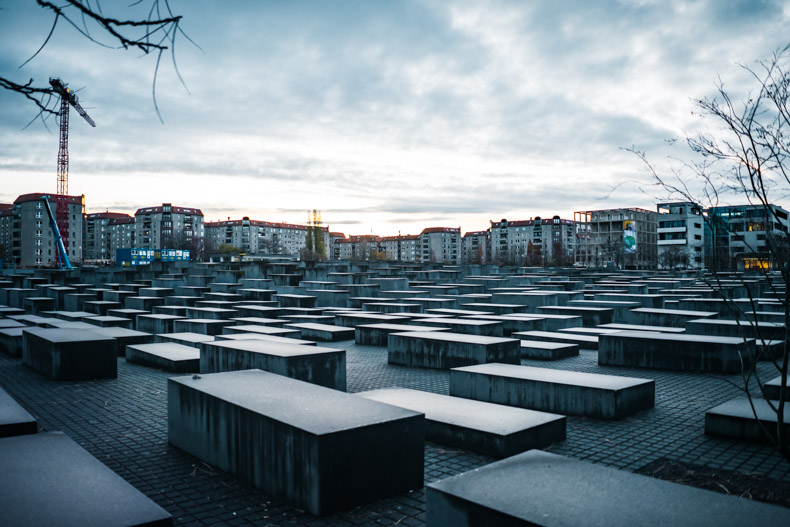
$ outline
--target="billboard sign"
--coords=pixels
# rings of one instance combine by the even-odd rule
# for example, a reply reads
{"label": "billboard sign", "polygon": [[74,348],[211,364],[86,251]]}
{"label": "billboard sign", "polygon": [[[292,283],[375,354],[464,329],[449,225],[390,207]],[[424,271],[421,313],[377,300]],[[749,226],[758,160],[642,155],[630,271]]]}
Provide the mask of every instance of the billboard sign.
{"label": "billboard sign", "polygon": [[634,221],[624,221],[624,246],[626,254],[632,254],[636,253],[637,249],[636,234],[636,225]]}

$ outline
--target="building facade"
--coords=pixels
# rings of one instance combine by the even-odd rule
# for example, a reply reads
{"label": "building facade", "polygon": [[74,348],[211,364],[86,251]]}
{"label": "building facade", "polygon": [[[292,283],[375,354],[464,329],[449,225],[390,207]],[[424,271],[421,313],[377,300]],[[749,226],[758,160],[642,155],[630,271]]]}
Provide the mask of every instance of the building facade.
{"label": "building facade", "polygon": [[[57,215],[58,196],[44,193],[32,193],[19,196],[10,207],[0,210],[0,246],[4,247],[5,260],[20,267],[50,267],[58,264],[58,253],[46,208],[42,198],[47,196],[53,215]],[[66,249],[69,260],[74,265],[81,263],[83,255],[83,234],[84,196],[65,196],[64,202],[68,208],[68,228]]]}
{"label": "building facade", "polygon": [[657,230],[657,261],[659,269],[704,269],[704,226],[705,220],[702,209],[690,202],[673,202],[657,204],[658,221]]}
{"label": "building facade", "polygon": [[576,244],[574,254],[575,263],[586,266],[597,267],[614,266],[631,269],[655,269],[657,265],[657,212],[639,208],[621,208],[590,211],[574,212],[574,220],[576,224]]}
{"label": "building facade", "polygon": [[467,264],[486,264],[489,260],[490,231],[474,231],[465,233],[462,239],[462,263]]}
{"label": "building facade", "polygon": [[788,211],[776,205],[770,204],[765,206],[759,205],[747,205],[714,207],[707,210],[707,222],[705,222],[705,259],[708,267],[712,270],[723,270],[773,268],[779,264],[779,259],[787,258],[788,232]]}
{"label": "building facade", "polygon": [[[133,225],[133,219],[130,215],[123,213],[105,212],[87,214],[84,223],[84,240],[83,261],[115,261],[115,249],[118,246],[113,247],[113,228],[115,224],[111,225],[112,220],[124,220]],[[131,247],[134,245],[129,245],[125,247]]]}
{"label": "building facade", "polygon": [[417,258],[419,241],[419,236],[415,235],[400,235],[380,238],[379,249],[385,253],[388,260],[407,262],[416,262]]}
{"label": "building facade", "polygon": [[510,265],[544,266],[549,265],[571,265],[576,243],[576,226],[575,221],[564,219],[557,215],[549,219],[538,217],[528,220],[509,221],[504,218],[498,222],[491,222],[489,233],[490,239],[489,262]]}
{"label": "building facade", "polygon": [[136,244],[138,248],[153,249],[165,248],[188,249],[194,245],[196,241],[204,237],[204,228],[203,213],[198,209],[173,206],[169,203],[165,203],[160,206],[143,208],[137,210],[135,214],[135,224]]}
{"label": "building facade", "polygon": [[461,242],[460,227],[455,228],[449,227],[434,227],[424,229],[419,236],[419,244],[418,261],[425,263],[433,263],[460,264],[462,251]]}

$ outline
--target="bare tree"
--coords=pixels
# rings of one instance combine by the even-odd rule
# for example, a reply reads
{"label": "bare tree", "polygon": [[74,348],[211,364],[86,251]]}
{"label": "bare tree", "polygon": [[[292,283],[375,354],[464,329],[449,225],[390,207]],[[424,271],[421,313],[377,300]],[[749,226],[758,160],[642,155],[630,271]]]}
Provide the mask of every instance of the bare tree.
{"label": "bare tree", "polygon": [[[152,98],[158,117],[162,120],[156,100],[156,83],[160,64],[165,53],[169,53],[178,78],[186,88],[177,67],[175,52],[176,39],[181,36],[194,44],[181,27],[182,17],[173,13],[167,0],[151,0],[147,10],[147,16],[129,19],[120,19],[105,15],[99,0],[64,0],[58,4],[45,0],[35,0],[41,8],[52,13],[52,23],[50,31],[37,51],[20,65],[20,69],[35,58],[48,44],[57,27],[64,24],[71,26],[89,41],[100,46],[117,49],[132,50],[156,56],[152,85]],[[40,117],[43,121],[49,116],[58,114],[59,96],[52,87],[45,84],[36,84],[32,78],[27,81],[16,81],[0,76],[0,87],[22,95],[37,107],[38,112],[31,123]],[[129,7],[141,4],[143,0],[132,3]]]}
{"label": "bare tree", "polygon": [[[761,358],[770,360],[780,378],[779,400],[766,400],[766,404],[777,414],[777,425],[775,429],[762,428],[785,459],[790,461],[790,434],[785,423],[786,402],[790,397],[787,387],[788,376],[790,309],[790,260],[788,256],[788,217],[772,203],[776,200],[786,198],[790,190],[790,75],[790,45],[772,54],[771,58],[743,68],[756,83],[755,91],[739,102],[733,98],[719,79],[716,97],[693,100],[697,113],[710,124],[704,131],[687,137],[686,142],[695,158],[689,162],[670,161],[668,171],[659,171],[648,159],[645,153],[632,148],[626,149],[637,155],[647,168],[656,186],[670,196],[694,203],[709,212],[705,220],[712,235],[709,266],[715,271],[731,268],[736,261],[729,253],[723,262],[720,241],[732,240],[729,224],[715,214],[716,207],[732,199],[752,205],[760,214],[755,226],[763,232],[764,241],[757,248],[746,244],[746,251],[751,251],[749,271],[757,275],[783,307],[784,341],[780,353],[765,353]],[[730,302],[730,311],[744,328],[755,329],[763,350],[768,348],[765,332],[760,330],[757,299],[747,287],[749,296],[748,311],[736,303]],[[754,391],[763,392],[764,380],[756,366],[744,370],[742,388],[755,411]],[[714,272],[708,281],[713,286],[722,291],[719,273]],[[740,258],[740,264],[745,265],[748,260]]]}

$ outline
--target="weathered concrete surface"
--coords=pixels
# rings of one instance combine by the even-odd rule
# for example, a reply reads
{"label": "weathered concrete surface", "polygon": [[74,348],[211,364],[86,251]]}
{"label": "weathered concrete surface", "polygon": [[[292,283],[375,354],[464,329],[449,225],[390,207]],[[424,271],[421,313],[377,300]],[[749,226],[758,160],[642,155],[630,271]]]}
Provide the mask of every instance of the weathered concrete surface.
{"label": "weathered concrete surface", "polygon": [[423,486],[424,418],[422,414],[259,370],[248,370],[168,379],[168,433],[172,444],[209,463],[233,474],[277,498],[281,498],[316,515],[325,515]]}
{"label": "weathered concrete surface", "polygon": [[521,356],[523,359],[536,360],[558,360],[579,355],[579,345],[572,343],[548,342],[533,340],[521,340]]}
{"label": "weathered concrete surface", "polygon": [[36,419],[26,410],[12,397],[0,387],[0,438],[21,435],[37,433],[38,427]]}
{"label": "weathered concrete surface", "polygon": [[391,333],[388,337],[388,362],[392,364],[443,369],[447,369],[462,366],[492,362],[499,362],[513,364],[520,364],[520,341],[516,339],[508,339],[502,338],[439,332],[410,332],[408,333]]}
{"label": "weathered concrete surface", "polygon": [[7,526],[45,525],[71,527],[147,526],[153,527],[173,525],[171,515],[99,461],[67,436],[60,432],[0,438],[0,465],[3,469],[0,479],[0,509],[2,513],[2,523]]}
{"label": "weathered concrete surface", "polygon": [[23,329],[29,326],[20,325],[19,327],[13,327],[0,329],[0,350],[14,357],[21,357],[23,348],[22,343],[22,339]]}
{"label": "weathered concrete surface", "polygon": [[507,457],[534,448],[543,448],[554,442],[565,440],[565,416],[511,407],[404,388],[389,388],[358,393],[359,396],[408,409],[425,414],[426,439],[441,444],[473,451],[495,457]]}
{"label": "weathered concrete surface", "polygon": [[370,324],[360,325],[355,328],[355,344],[378,346],[387,346],[388,342],[388,334],[393,333],[437,331],[449,332],[451,328],[434,326],[421,326],[406,324]]}
{"label": "weathered concrete surface", "polygon": [[154,334],[169,333],[173,333],[173,321],[185,318],[181,316],[165,314],[149,314],[147,315],[138,315],[136,319],[136,330]]}
{"label": "weathered concrete surface", "polygon": [[259,369],[288,377],[342,391],[346,390],[346,361],[345,350],[294,344],[289,345],[262,340],[209,341],[200,345],[200,373],[211,373],[255,369]]}
{"label": "weathered concrete surface", "polygon": [[755,362],[756,355],[754,341],[745,341],[739,338],[702,336],[696,335],[624,331],[599,336],[599,345],[598,362],[603,365],[724,373],[738,373]]}
{"label": "weathered concrete surface", "polygon": [[685,525],[708,527],[755,525],[787,525],[790,521],[789,509],[657,479],[553,454],[533,450],[426,486],[426,527],[524,526],[562,527],[567,526],[605,526],[615,527]]}
{"label": "weathered concrete surface", "polygon": [[200,372],[200,352],[197,348],[171,342],[160,343],[132,345],[125,346],[125,358],[129,362],[150,366],[175,373]]}
{"label": "weathered concrete surface", "polygon": [[69,329],[24,328],[23,333],[23,364],[54,380],[85,380],[111,378],[117,378],[117,353],[114,339],[98,335],[86,330]]}
{"label": "weathered concrete surface", "polygon": [[154,343],[154,335],[147,333],[119,327],[97,327],[89,331],[101,336],[114,339],[116,346],[116,355],[120,357],[125,355],[125,349],[127,345]]}
{"label": "weathered concrete surface", "polygon": [[655,385],[653,380],[503,364],[483,364],[451,369],[449,393],[455,396],[561,414],[610,419],[624,418],[638,411],[654,407]]}
{"label": "weathered concrete surface", "polygon": [[354,339],[355,329],[353,328],[340,327],[332,325],[315,323],[293,323],[291,324],[286,324],[284,328],[291,328],[299,331],[302,339],[313,340],[324,342],[333,342]]}
{"label": "weathered concrete surface", "polygon": [[[765,399],[753,398],[751,402],[745,397],[739,397],[726,402],[708,410],[705,414],[705,434],[718,435],[739,439],[769,443],[775,440],[777,431],[778,417],[776,412]],[[790,433],[790,414],[785,409],[784,420],[784,434]],[[772,401],[771,403],[775,408],[778,401]]]}

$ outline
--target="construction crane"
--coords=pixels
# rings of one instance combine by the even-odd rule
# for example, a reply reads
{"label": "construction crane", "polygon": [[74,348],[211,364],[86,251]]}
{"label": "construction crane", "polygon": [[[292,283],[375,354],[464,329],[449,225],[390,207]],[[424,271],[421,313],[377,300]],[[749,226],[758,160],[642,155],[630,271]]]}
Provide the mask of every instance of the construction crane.
{"label": "construction crane", "polygon": [[[93,128],[97,125],[79,104],[79,99],[60,78],[50,78],[49,82],[55,92],[60,96],[61,100],[59,115],[60,121],[59,148],[58,155],[57,178],[56,211],[56,221],[65,255],[68,248],[69,221],[68,212],[68,189],[69,161],[68,146],[69,114],[70,106],[74,107],[77,111]],[[68,263],[68,258],[65,263],[59,251],[59,257],[61,268]]]}

